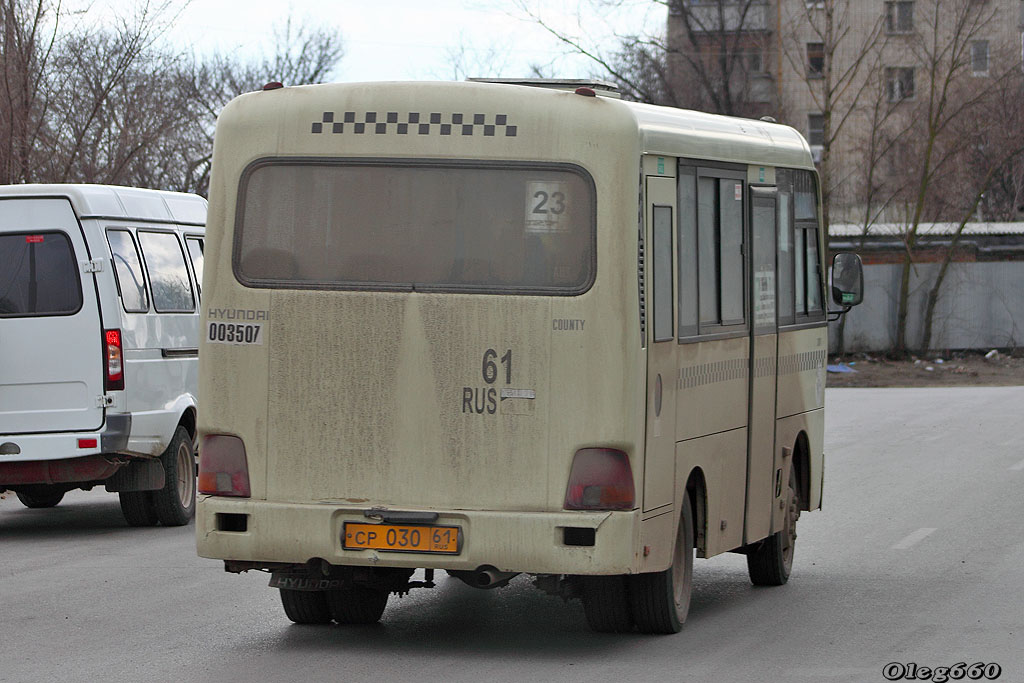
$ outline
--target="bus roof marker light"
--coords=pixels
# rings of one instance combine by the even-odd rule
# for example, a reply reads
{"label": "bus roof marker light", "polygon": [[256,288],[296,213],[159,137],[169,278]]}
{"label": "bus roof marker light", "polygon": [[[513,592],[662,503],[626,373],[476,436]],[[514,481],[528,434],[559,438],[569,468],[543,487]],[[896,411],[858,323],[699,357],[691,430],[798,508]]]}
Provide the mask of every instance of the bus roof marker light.
{"label": "bus roof marker light", "polygon": [[586,87],[580,87],[575,90],[575,94],[587,97],[596,97],[596,92],[592,88]]}
{"label": "bus roof marker light", "polygon": [[277,81],[273,81],[265,84],[262,88],[263,91],[267,91],[279,89],[284,87],[282,83]]}

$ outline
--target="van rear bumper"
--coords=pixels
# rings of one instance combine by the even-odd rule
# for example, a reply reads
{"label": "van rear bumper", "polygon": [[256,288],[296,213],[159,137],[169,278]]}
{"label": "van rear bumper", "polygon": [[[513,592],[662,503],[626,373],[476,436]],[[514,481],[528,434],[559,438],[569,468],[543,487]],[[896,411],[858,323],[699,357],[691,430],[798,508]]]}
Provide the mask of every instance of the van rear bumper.
{"label": "van rear bumper", "polygon": [[[296,504],[200,495],[196,514],[197,552],[202,557],[260,563],[303,563],[318,557],[336,565],[471,570],[487,565],[502,571],[544,574],[624,574],[638,571],[640,512],[567,512],[440,511],[436,525],[459,526],[464,541],[458,555],[343,549],[342,532],[345,522],[371,522],[363,514],[366,508],[328,504]],[[593,545],[566,545],[565,529],[593,530]],[[570,531],[570,540],[589,539],[589,532]]]}
{"label": "van rear bumper", "polygon": [[101,429],[88,431],[5,435],[0,433],[0,464],[7,462],[25,462],[59,460],[84,457],[104,453],[114,453],[126,450],[132,422],[132,414],[108,414]]}

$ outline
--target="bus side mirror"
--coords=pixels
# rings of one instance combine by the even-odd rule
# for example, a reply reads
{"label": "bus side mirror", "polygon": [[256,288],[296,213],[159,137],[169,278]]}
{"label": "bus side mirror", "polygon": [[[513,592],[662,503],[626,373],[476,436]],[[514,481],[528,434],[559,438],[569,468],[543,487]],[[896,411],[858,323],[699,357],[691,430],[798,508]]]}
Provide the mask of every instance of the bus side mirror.
{"label": "bus side mirror", "polygon": [[863,268],[860,256],[854,253],[837,253],[833,259],[831,288],[833,302],[847,309],[861,303],[863,299]]}

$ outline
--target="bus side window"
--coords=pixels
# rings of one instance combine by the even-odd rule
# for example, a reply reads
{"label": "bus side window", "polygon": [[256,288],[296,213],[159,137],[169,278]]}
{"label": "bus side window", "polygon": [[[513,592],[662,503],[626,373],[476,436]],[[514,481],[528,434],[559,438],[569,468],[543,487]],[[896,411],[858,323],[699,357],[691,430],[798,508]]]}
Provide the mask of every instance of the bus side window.
{"label": "bus side window", "polygon": [[[698,317],[697,333],[702,334],[733,331],[735,327],[745,323],[745,303],[744,210],[744,182],[740,174],[731,171],[701,168],[697,174],[696,195],[696,254]],[[681,210],[687,212],[685,193],[686,189],[680,189]],[[682,231],[689,229],[681,223],[681,243],[685,238]],[[687,183],[681,169],[681,188]],[[688,220],[684,213],[680,221]],[[681,257],[681,270],[684,263]]]}
{"label": "bus side window", "polygon": [[796,315],[810,317],[823,315],[822,295],[821,262],[819,251],[819,232],[817,190],[813,173],[805,170],[794,170],[789,172],[792,179],[792,184],[794,203],[794,246],[796,261],[795,277],[796,303]]}
{"label": "bus side window", "polygon": [[696,168],[680,166],[678,176],[678,196],[677,201],[679,209],[677,246],[678,252],[678,334],[679,338],[695,336],[698,332],[698,320],[697,205]]}
{"label": "bus side window", "polygon": [[777,172],[778,193],[778,297],[779,325],[792,324],[794,320],[794,242],[792,222],[792,194],[788,179],[788,172],[780,168]]}
{"label": "bus side window", "polygon": [[672,309],[672,229],[673,225],[672,214],[672,207],[655,205],[653,209],[653,229],[652,262],[654,267],[653,284],[654,342],[673,340]]}

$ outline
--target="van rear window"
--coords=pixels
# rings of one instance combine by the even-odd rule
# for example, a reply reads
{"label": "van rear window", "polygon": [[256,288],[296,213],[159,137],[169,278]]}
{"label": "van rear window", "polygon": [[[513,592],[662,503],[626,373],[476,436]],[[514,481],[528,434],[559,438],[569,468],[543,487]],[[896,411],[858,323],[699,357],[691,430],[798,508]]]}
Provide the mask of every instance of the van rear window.
{"label": "van rear window", "polygon": [[242,178],[235,238],[234,267],[240,282],[253,286],[544,294],[578,294],[588,289],[595,275],[595,193],[592,179],[582,169],[566,165],[541,165],[340,161],[276,161],[256,163]]}
{"label": "van rear window", "polygon": [[0,317],[15,317],[69,315],[77,312],[82,307],[82,293],[77,262],[68,235],[58,232],[26,232],[0,234],[0,261],[4,266],[0,271]]}

